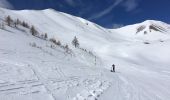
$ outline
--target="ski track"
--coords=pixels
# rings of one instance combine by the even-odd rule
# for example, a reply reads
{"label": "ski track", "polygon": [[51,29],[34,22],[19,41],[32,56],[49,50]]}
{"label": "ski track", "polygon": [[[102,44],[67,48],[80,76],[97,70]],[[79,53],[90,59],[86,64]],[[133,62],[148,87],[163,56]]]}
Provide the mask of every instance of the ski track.
{"label": "ski track", "polygon": [[94,83],[91,84],[89,81],[84,82],[86,83],[85,88],[85,89],[80,92],[81,93],[76,94],[75,98],[74,96],[72,100],[98,100],[98,99],[103,93],[105,91],[110,87],[110,82],[104,81],[99,81],[99,80],[95,82],[93,80]]}
{"label": "ski track", "polygon": [[[97,75],[87,75],[87,78],[78,76],[66,76],[62,70],[60,66],[55,65],[54,69],[56,74],[58,78],[54,78],[44,79],[41,73],[39,73],[38,69],[38,65],[36,65],[32,63],[15,63],[8,61],[3,61],[5,62],[0,62],[0,68],[3,67],[9,66],[9,65],[13,67],[15,66],[15,69],[12,69],[16,71],[16,75],[20,73],[22,77],[22,72],[19,71],[21,67],[25,68],[28,71],[32,73],[31,77],[28,76],[28,78],[23,76],[24,77],[20,79],[20,78],[14,81],[13,80],[9,81],[0,79],[0,97],[6,95],[15,95],[17,94],[22,95],[37,94],[42,93],[46,93],[50,95],[53,99],[53,100],[57,100],[55,96],[55,91],[63,90],[65,88],[69,88],[82,86],[85,88],[81,92],[76,94],[75,97],[69,98],[69,100],[83,100],[80,98],[83,98],[89,100],[97,100],[97,99],[110,85],[111,84],[107,81],[104,81],[99,78],[100,76],[101,78],[101,74]],[[0,75],[8,75],[9,80],[10,78],[10,74],[11,70],[7,70],[6,68],[6,71],[1,70],[0,73]],[[26,78],[27,80],[24,79]]]}
{"label": "ski track", "polygon": [[[8,79],[10,75],[11,70],[14,71],[16,71],[15,75],[21,74],[22,77],[22,68],[27,69],[28,72],[32,73],[31,77],[28,76],[28,78],[23,76],[23,78],[16,79],[16,81],[11,80],[7,81],[3,81],[1,77],[0,82],[0,96],[7,95],[17,95],[15,94],[24,95],[35,94],[44,93],[48,94],[53,100],[57,100],[56,91],[60,91],[61,90],[66,89],[66,93],[72,89],[74,90],[74,88],[79,87],[83,87],[83,88],[73,95],[70,96],[70,94],[66,94],[66,100],[103,100],[107,98],[107,100],[144,100],[142,99],[149,100],[154,100],[152,99],[158,100],[162,100],[155,94],[151,93],[141,86],[141,84],[139,88],[139,84],[121,74],[122,73],[111,73],[112,80],[103,79],[101,78],[103,74],[89,75],[86,76],[88,77],[72,76],[67,76],[63,71],[60,66],[56,65],[53,67],[51,67],[54,71],[56,75],[59,78],[51,78],[45,79],[42,75],[39,70],[38,71],[39,66],[33,63],[28,62],[26,63],[19,63],[5,60],[0,62],[0,69],[6,67],[6,70],[2,70],[1,69],[0,74],[2,77],[5,73],[5,75],[9,75]],[[11,69],[10,66],[16,68],[12,69]],[[120,94],[125,94],[122,96],[118,94]],[[143,92],[143,91],[147,91],[148,92]]]}
{"label": "ski track", "polygon": [[[106,100],[104,99],[111,100],[163,100],[157,95],[149,91],[145,88],[144,84],[137,83],[137,81],[134,81],[133,78],[131,80],[128,76],[121,74],[123,73],[111,73],[110,77],[112,77],[111,80],[103,79],[103,74],[101,73],[90,75],[86,75],[86,77],[76,76],[70,76],[66,75],[59,65],[55,64],[54,64],[55,65],[48,68],[52,69],[55,74],[56,78],[45,78],[40,70],[45,70],[44,68],[40,69],[40,65],[38,65],[28,61],[25,63],[20,63],[16,62],[7,60],[2,60],[2,58],[1,57],[0,66],[0,97],[6,95],[17,95],[15,94],[24,95],[37,94],[44,93],[49,95],[52,99],[53,100],[58,100],[58,96],[56,95],[56,91],[60,91],[66,89],[65,93],[65,99],[62,100]],[[81,90],[80,90],[76,93],[74,95],[70,95],[71,91],[75,89],[73,88],[78,88],[81,87]],[[9,81],[2,79],[6,79],[1,76],[5,76],[6,74]],[[24,73],[30,73],[30,76],[25,76]],[[14,77],[12,77],[16,75],[22,76],[24,77],[17,77],[19,78]],[[131,69],[136,70],[140,70],[132,67]],[[137,72],[146,72],[143,70],[139,71]],[[15,72],[15,75],[12,73],[11,72]],[[82,70],[82,67],[78,68]],[[11,79],[12,79],[15,78],[14,80],[10,80]],[[124,94],[125,95],[120,95],[120,94]],[[52,62],[54,63],[54,61],[50,61]],[[26,71],[24,70],[22,69],[26,69]],[[48,74],[48,69],[47,71]]]}

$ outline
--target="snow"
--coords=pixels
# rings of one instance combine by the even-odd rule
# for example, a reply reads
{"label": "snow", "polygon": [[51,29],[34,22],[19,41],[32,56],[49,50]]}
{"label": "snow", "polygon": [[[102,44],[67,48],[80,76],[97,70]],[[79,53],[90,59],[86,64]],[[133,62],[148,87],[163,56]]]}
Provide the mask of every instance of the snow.
{"label": "snow", "polygon": [[14,7],[7,1],[9,0],[0,0],[0,7],[12,9]]}
{"label": "snow", "polygon": [[[145,21],[144,22],[132,25],[130,25],[117,29],[111,29],[110,31],[119,33],[120,34],[123,36],[127,37],[128,38],[132,38],[130,39],[135,40],[137,37],[137,39],[150,41],[151,39],[151,41],[158,40],[165,40],[169,39],[169,36],[168,37],[166,33],[169,33],[170,33],[170,25],[169,25],[165,23],[160,21],[151,20],[147,20]],[[152,25],[155,25],[160,26],[166,30],[168,32],[164,33],[166,32],[163,32],[162,33],[157,31],[152,30],[150,31],[149,27]],[[145,26],[145,29],[137,33],[137,28],[141,27],[139,26]],[[143,33],[146,32],[146,34]],[[170,34],[167,34],[169,35],[170,35]]]}
{"label": "snow", "polygon": [[[54,37],[62,42],[62,44],[68,44],[70,49],[73,51],[69,54],[62,48],[58,46],[54,46],[54,44],[48,41],[32,36],[28,29],[21,26],[18,29],[5,25],[5,29],[0,29],[0,100],[75,100],[169,100],[170,96],[170,51],[169,52],[170,46],[169,25],[159,21],[150,20],[137,24],[128,26],[118,29],[107,29],[81,18],[80,18],[50,9],[42,10],[27,10],[17,11],[0,8],[0,22],[4,21],[5,16],[9,15],[13,18],[18,18],[29,23],[30,25],[34,25],[37,30],[41,33],[47,33],[49,38]],[[146,31],[151,23],[164,27],[168,31],[165,33],[154,31],[147,34],[142,34],[145,30],[136,34],[136,28],[141,25],[147,25]],[[70,44],[75,35],[77,37],[80,43],[80,47],[92,52],[92,55],[80,49],[75,48]],[[113,62],[116,66],[116,73],[111,73],[110,69]],[[145,44],[144,42],[149,42],[149,44]],[[33,44],[37,44],[34,48]],[[54,47],[50,48],[52,44]]]}

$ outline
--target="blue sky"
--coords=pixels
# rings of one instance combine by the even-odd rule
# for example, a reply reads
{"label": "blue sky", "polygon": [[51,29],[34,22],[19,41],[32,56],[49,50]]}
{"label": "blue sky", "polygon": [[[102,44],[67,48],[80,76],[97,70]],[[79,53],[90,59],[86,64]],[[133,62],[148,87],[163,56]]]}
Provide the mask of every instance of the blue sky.
{"label": "blue sky", "polygon": [[167,23],[170,23],[170,0],[8,0],[8,1],[13,7],[13,9],[41,9],[52,8],[57,10],[87,19],[100,25],[107,28],[117,27],[125,25],[132,24],[144,21],[144,20],[148,20],[150,19],[163,21]]}

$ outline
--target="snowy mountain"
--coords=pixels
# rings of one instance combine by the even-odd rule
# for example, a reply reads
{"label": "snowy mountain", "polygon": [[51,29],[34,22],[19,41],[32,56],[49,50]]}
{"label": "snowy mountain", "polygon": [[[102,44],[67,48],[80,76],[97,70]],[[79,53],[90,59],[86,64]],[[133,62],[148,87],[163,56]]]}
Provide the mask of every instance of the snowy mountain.
{"label": "snowy mountain", "polygon": [[167,24],[163,22],[159,21],[152,20],[148,20],[146,21],[145,21],[141,23],[133,25],[129,25],[118,29],[111,30],[111,31],[115,31],[123,35],[130,37],[135,37],[136,39],[136,37],[149,40],[162,40],[169,39],[169,34],[166,33],[170,33],[170,25]]}
{"label": "snowy mountain", "polygon": [[[142,23],[131,25],[118,29],[106,29],[96,24],[75,16],[70,15],[50,9],[42,10],[23,10],[19,11],[0,8],[0,100],[45,100],[169,100],[170,96],[170,61],[169,63],[170,55],[170,39],[169,25],[159,21],[146,21]],[[80,45],[76,49],[72,42],[72,41],[76,35]],[[116,64],[116,73],[111,73],[110,70],[112,64]],[[10,16],[11,20],[7,17]],[[9,20],[12,23],[8,23]],[[58,43],[59,40],[61,44]]]}
{"label": "snowy mountain", "polygon": [[0,7],[5,8],[13,8],[13,6],[6,0],[0,0]]}

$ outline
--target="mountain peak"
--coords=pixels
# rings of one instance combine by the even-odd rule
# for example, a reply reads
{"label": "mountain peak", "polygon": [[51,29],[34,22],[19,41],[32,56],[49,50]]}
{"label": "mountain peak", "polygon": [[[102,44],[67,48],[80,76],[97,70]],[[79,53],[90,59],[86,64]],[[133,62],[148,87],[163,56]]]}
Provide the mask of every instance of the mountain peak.
{"label": "mountain peak", "polygon": [[150,40],[157,40],[161,39],[163,40],[168,38],[169,36],[168,32],[169,34],[170,32],[170,25],[161,21],[153,20],[146,20],[146,21],[132,25],[130,25],[117,29],[113,29],[113,31],[114,31],[121,34],[122,35],[129,37],[138,37],[145,40],[145,39]]}
{"label": "mountain peak", "polygon": [[163,22],[154,20],[147,20],[142,23],[138,24],[136,30],[136,34],[141,32],[145,34],[149,33],[153,31],[164,33],[169,31],[169,29],[170,25],[167,24]]}

